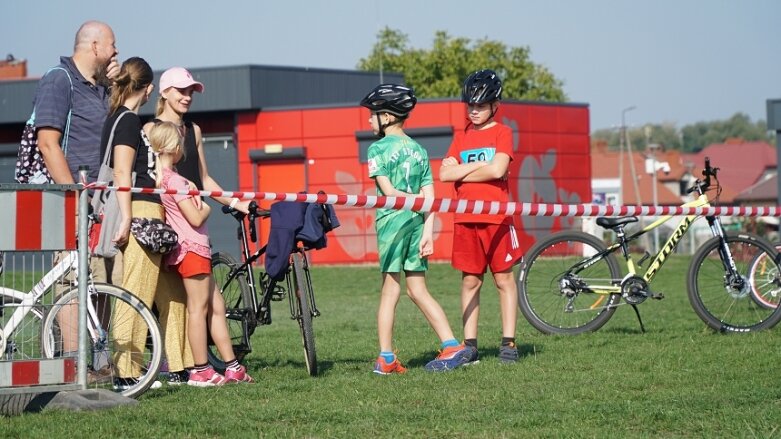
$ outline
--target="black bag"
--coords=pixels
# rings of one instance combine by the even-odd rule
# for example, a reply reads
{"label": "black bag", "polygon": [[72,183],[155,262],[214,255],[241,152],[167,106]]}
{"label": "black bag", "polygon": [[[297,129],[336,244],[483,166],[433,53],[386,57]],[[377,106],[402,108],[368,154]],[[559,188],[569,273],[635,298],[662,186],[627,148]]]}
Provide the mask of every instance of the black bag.
{"label": "black bag", "polygon": [[[35,107],[30,118],[25,125],[18,151],[18,156],[15,168],[15,178],[18,183],[27,184],[47,184],[53,182],[37,145],[37,141],[35,121]],[[62,145],[63,153],[67,158],[67,147],[72,110],[73,90],[73,84],[70,76],[66,69],[59,67],[53,67],[47,71],[45,75],[56,69],[65,71],[71,86],[71,107],[68,113],[65,129],[62,135]]]}
{"label": "black bag", "polygon": [[133,218],[131,221],[131,232],[139,244],[147,250],[153,253],[166,254],[172,251],[178,244],[178,234],[168,225],[163,221],[159,219],[149,218]]}

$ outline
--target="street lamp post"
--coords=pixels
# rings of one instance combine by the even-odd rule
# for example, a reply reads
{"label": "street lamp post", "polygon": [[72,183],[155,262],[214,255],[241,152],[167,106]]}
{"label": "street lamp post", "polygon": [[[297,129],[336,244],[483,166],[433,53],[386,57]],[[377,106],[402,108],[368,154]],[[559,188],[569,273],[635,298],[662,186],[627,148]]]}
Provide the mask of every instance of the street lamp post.
{"label": "street lamp post", "polygon": [[[637,107],[633,105],[623,109],[621,113],[621,124],[619,144],[619,193],[620,199],[619,204],[624,206],[625,202],[623,191],[623,171],[624,153],[626,130],[625,116],[627,112],[634,110]],[[630,158],[631,161],[631,155]]]}
{"label": "street lamp post", "polygon": [[[652,189],[652,200],[654,208],[656,208],[658,204],[657,185],[657,171],[658,167],[656,157],[656,153],[659,148],[659,144],[648,144],[647,147],[650,152],[651,159]],[[653,251],[654,253],[658,252],[659,234],[659,229],[657,226],[653,231]]]}

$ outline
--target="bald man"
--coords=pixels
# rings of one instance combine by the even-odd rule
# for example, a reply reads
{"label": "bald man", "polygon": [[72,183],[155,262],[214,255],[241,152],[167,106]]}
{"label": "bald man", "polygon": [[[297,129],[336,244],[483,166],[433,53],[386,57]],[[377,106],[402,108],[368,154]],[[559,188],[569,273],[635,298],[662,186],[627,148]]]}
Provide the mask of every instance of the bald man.
{"label": "bald man", "polygon": [[[38,146],[54,183],[71,184],[78,182],[78,168],[82,165],[89,166],[88,182],[96,181],[98,175],[101,159],[100,155],[102,130],[109,108],[107,87],[120,70],[117,60],[117,52],[113,30],[107,24],[97,21],[88,21],[81,25],[76,34],[72,57],[60,57],[59,69],[52,70],[39,81],[34,98],[35,118]],[[76,307],[70,307],[58,315],[63,341],[63,351],[65,356],[75,355],[77,348],[77,325],[71,322],[76,322],[77,312]],[[93,281],[110,281],[114,279],[121,281],[121,258],[107,259],[92,257],[89,262]],[[54,291],[58,297],[67,288],[74,277],[72,272]],[[93,369],[98,369],[107,364],[93,359]],[[63,257],[64,253],[55,253],[54,265]],[[89,370],[89,380],[93,381],[96,371]],[[69,128],[65,134],[69,111],[71,112]],[[31,181],[31,183],[46,183],[46,181]],[[103,371],[110,371],[104,366]],[[111,378],[104,374],[103,378]]]}
{"label": "bald man", "polygon": [[[81,26],[76,34],[73,55],[69,57],[61,57],[59,66],[66,70],[53,70],[39,81],[34,100],[38,146],[54,183],[71,184],[77,181],[79,165],[89,165],[89,181],[96,181],[100,165],[100,144],[103,124],[108,112],[108,94],[107,87],[119,71],[114,33],[107,24],[96,21],[88,21]],[[63,137],[70,109],[71,115],[67,143]]]}

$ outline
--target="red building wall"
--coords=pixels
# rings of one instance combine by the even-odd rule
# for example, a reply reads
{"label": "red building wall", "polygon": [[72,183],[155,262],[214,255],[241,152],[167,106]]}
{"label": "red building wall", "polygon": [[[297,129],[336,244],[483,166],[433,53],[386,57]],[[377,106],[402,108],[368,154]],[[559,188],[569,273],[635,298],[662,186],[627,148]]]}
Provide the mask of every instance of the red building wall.
{"label": "red building wall", "polygon": [[[368,109],[353,107],[266,111],[238,115],[237,128],[240,191],[311,192],[323,191],[338,194],[375,194],[374,183],[368,176],[366,164],[360,162],[357,132],[370,130]],[[503,102],[496,119],[514,128],[514,155],[510,168],[510,191],[513,201],[553,203],[581,203],[590,201],[589,111],[586,105],[561,105]],[[331,263],[354,263],[377,262],[374,210],[337,206],[336,211],[342,225],[330,235],[328,248],[312,253],[314,262]],[[452,126],[454,130],[464,129],[467,121],[463,104],[457,101],[419,103],[405,125],[407,129]],[[516,221],[523,248],[528,248],[537,237],[574,225],[574,218],[518,217]],[[432,260],[449,260],[453,240],[452,214],[438,214],[435,229],[435,251]],[[283,148],[305,148],[305,157],[255,163],[250,160],[250,150],[280,143]],[[454,198],[453,184],[438,182],[438,170],[442,159],[432,157],[431,162],[437,197]],[[268,224],[263,224],[262,237],[268,233]]]}

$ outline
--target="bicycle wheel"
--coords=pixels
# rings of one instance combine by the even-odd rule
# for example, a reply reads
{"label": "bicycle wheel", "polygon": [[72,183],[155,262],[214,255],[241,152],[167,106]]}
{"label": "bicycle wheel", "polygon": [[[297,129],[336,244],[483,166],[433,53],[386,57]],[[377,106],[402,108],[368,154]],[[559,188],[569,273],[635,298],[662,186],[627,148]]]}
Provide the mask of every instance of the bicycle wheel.
{"label": "bicycle wheel", "polygon": [[[88,313],[88,387],[112,390],[128,397],[137,398],[157,380],[163,357],[163,342],[159,325],[153,314],[143,302],[128,291],[118,286],[102,283],[95,283],[90,286],[89,294],[92,305]],[[73,288],[66,292],[52,307],[46,315],[43,326],[45,356],[49,358],[57,357],[63,354],[63,344],[66,338],[77,339],[78,325],[57,315],[70,316],[73,309],[78,307],[78,288]],[[132,346],[131,333],[136,335],[135,340],[145,339],[143,346]]]}
{"label": "bicycle wheel", "polygon": [[[232,279],[228,277],[234,268],[239,265],[231,255],[221,252],[212,255],[212,268],[216,284],[225,301],[228,330],[237,360],[242,361],[244,357],[251,349],[249,345],[249,338],[254,331],[255,327],[251,302],[251,290],[244,275],[239,275]],[[210,338],[208,348],[208,361],[215,369],[224,370],[226,366],[216,347]]]}
{"label": "bicycle wheel", "polygon": [[310,376],[317,376],[317,362],[313,328],[312,323],[313,317],[310,300],[310,293],[312,290],[308,268],[303,254],[297,252],[292,254],[292,273],[294,281],[294,286],[293,290],[295,294],[291,295],[291,300],[295,301],[294,306],[290,311],[294,311],[292,317],[297,320],[300,328],[304,350],[306,366]]}
{"label": "bicycle wheel", "polygon": [[[751,286],[751,298],[759,305],[768,309],[772,309],[776,308],[781,297],[781,287],[774,282],[779,278],[779,273],[777,267],[767,253],[762,252],[751,263],[749,273],[749,278]],[[777,251],[780,248],[776,247]]]}
{"label": "bicycle wheel", "polygon": [[771,308],[759,305],[751,296],[750,270],[753,262],[763,257],[776,262],[771,270],[775,272],[774,278],[765,282],[765,289],[779,288],[779,277],[778,254],[774,247],[761,238],[746,234],[727,234],[726,245],[731,255],[739,278],[729,279],[724,268],[720,241],[718,237],[713,238],[706,242],[695,254],[690,265],[687,278],[688,296],[695,313],[710,327],[721,332],[747,332],[771,328],[781,320],[781,307]]}
{"label": "bicycle wheel", "polygon": [[20,320],[11,334],[2,334],[2,330],[10,321],[15,312],[21,307],[21,300],[9,294],[0,293],[0,305],[2,305],[2,312],[0,312],[0,337],[6,336],[0,343],[0,360],[40,359],[43,351],[41,332],[45,310],[41,305],[26,306],[27,312]]}
{"label": "bicycle wheel", "polygon": [[620,294],[597,294],[589,292],[590,285],[615,285],[621,278],[618,262],[612,253],[594,261],[589,265],[579,270],[575,270],[575,265],[587,257],[606,249],[602,241],[586,233],[569,231],[555,234],[536,243],[523,258],[518,280],[519,307],[524,316],[534,328],[545,334],[557,334],[574,335],[599,329],[611,318],[620,300]]}

